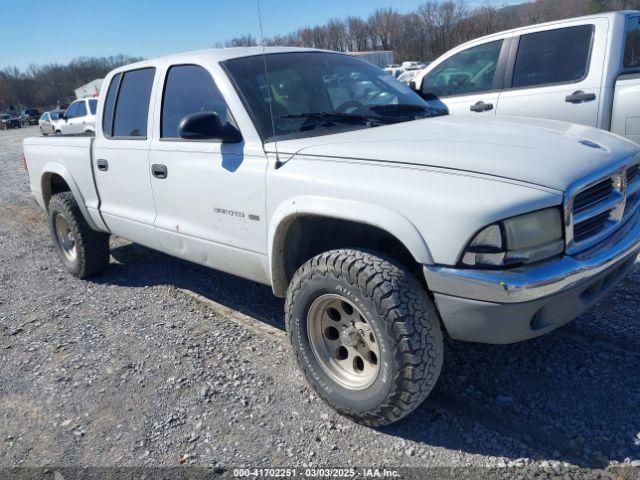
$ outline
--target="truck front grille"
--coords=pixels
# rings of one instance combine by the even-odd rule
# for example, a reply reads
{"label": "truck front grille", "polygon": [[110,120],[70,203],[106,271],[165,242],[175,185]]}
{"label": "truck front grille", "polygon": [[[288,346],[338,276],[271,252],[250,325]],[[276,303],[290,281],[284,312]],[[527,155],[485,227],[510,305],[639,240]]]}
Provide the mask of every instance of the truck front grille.
{"label": "truck front grille", "polygon": [[579,243],[600,232],[605,229],[611,213],[608,210],[587,219],[579,223],[574,226],[574,242]]}
{"label": "truck front grille", "polygon": [[640,163],[635,159],[631,165],[620,166],[599,176],[579,182],[570,188],[565,199],[565,218],[567,249],[567,253],[577,253],[589,248],[606,238],[619,228],[627,218],[637,211],[640,204]]}
{"label": "truck front grille", "polygon": [[606,179],[601,181],[592,186],[587,188],[576,195],[573,207],[575,212],[579,212],[589,208],[605,200],[613,191],[613,183],[611,178]]}

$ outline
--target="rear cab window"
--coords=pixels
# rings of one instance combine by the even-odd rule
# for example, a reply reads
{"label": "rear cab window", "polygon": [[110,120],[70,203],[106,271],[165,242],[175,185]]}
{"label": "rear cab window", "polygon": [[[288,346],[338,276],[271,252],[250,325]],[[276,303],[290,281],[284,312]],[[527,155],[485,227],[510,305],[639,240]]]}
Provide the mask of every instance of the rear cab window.
{"label": "rear cab window", "polygon": [[625,46],[623,60],[623,67],[626,69],[636,69],[640,68],[640,17],[632,17],[627,20],[627,28],[625,40]]}
{"label": "rear cab window", "polygon": [[557,84],[578,82],[585,78],[588,74],[594,27],[593,25],[580,25],[571,27],[541,31],[520,36],[511,87],[516,88],[543,86]]}
{"label": "rear cab window", "polygon": [[147,129],[149,105],[155,74],[155,68],[144,68],[120,73],[112,78],[105,101],[103,116],[103,133],[105,137],[115,139],[147,139]]}

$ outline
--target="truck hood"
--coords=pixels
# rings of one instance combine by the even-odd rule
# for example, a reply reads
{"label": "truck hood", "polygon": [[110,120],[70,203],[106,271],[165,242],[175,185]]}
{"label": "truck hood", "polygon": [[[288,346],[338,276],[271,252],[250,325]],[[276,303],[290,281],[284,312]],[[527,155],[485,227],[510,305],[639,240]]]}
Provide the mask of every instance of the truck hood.
{"label": "truck hood", "polygon": [[[477,173],[516,180],[563,191],[574,181],[638,153],[640,147],[627,139],[596,128],[550,120],[503,116],[493,117],[485,115],[469,116],[460,115],[439,117],[327,135],[281,141],[277,141],[277,151],[282,161],[292,156],[310,156],[354,159],[420,165]],[[274,144],[266,144],[267,151],[276,152]]]}

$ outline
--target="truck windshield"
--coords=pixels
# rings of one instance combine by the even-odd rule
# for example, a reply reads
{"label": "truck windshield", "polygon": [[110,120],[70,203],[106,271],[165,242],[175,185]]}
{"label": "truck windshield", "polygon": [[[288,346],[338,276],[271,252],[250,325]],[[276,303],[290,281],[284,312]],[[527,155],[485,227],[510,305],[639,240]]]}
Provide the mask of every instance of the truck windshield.
{"label": "truck windshield", "polygon": [[640,17],[633,17],[628,19],[624,56],[624,68],[636,68],[640,67]]}
{"label": "truck windshield", "polygon": [[[272,140],[321,135],[349,130],[373,127],[445,114],[446,112],[432,108],[412,90],[369,62],[345,55],[320,52],[292,52],[245,57],[225,61],[223,65],[233,81],[263,138],[268,141]],[[265,74],[265,69],[268,73],[268,83]]]}

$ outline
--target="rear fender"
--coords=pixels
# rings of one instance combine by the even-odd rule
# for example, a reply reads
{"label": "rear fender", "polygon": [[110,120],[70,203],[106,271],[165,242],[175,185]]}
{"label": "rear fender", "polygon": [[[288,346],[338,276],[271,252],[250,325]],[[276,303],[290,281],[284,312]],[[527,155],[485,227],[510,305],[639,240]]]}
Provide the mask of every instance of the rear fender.
{"label": "rear fender", "polygon": [[74,197],[83,216],[91,228],[97,231],[106,231],[105,229],[98,226],[91,217],[87,209],[85,200],[79,188],[71,175],[65,166],[51,162],[44,165],[42,172],[41,189],[42,195],[44,202],[47,207],[52,194],[50,180],[52,175],[58,175],[65,181]]}

